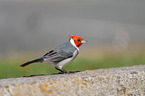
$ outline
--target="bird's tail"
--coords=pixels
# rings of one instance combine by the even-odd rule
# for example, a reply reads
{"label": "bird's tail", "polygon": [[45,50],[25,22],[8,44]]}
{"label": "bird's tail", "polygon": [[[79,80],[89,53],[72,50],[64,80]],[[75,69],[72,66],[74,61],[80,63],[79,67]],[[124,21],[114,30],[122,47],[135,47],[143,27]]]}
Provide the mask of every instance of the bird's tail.
{"label": "bird's tail", "polygon": [[40,59],[34,59],[36,60],[29,61],[21,65],[20,66],[20,67],[24,67],[32,63],[41,63],[43,60],[43,58],[38,58]]}

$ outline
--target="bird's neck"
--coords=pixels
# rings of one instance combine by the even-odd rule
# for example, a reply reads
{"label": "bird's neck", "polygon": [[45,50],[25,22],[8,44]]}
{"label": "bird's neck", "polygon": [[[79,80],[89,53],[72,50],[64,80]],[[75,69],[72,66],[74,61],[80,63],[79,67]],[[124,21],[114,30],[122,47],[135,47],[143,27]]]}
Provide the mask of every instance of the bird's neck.
{"label": "bird's neck", "polygon": [[72,45],[79,51],[79,49],[76,45],[73,39],[71,37],[70,40],[69,40]]}

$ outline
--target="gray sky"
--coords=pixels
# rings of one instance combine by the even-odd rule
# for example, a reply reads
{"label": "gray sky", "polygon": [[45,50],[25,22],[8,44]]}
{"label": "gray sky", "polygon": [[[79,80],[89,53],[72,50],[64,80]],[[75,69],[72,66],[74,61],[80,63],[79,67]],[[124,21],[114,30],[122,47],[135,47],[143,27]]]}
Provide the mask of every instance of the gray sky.
{"label": "gray sky", "polygon": [[9,0],[1,0],[0,3],[0,45],[1,45],[0,49],[0,53],[18,52],[30,50],[46,49],[52,49],[68,40],[68,35],[79,35],[85,38],[88,42],[88,46],[95,46],[111,44],[115,44],[125,46],[131,43],[141,43],[141,44],[145,42],[145,37],[144,39],[145,33],[145,0],[92,0],[86,1],[88,0],[70,1],[72,0],[67,1],[63,0],[59,2],[58,1],[52,2],[46,2],[47,0],[44,2],[36,2],[33,0],[29,0],[32,2],[26,2],[28,1],[23,2],[16,0],[11,1]]}

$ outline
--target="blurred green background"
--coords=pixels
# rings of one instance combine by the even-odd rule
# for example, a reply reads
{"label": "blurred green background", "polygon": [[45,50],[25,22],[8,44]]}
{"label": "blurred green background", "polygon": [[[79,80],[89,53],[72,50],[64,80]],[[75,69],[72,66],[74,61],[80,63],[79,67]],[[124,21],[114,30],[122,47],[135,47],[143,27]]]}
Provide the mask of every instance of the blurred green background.
{"label": "blurred green background", "polygon": [[0,79],[9,78],[13,78],[26,76],[55,74],[59,72],[53,67],[48,64],[33,64],[24,68],[20,68],[19,65],[23,63],[40,57],[50,50],[67,41],[70,35],[78,35],[82,37],[89,42],[81,46],[80,53],[76,59],[68,65],[63,68],[69,71],[80,71],[98,69],[118,67],[138,65],[145,65],[145,45],[144,47],[145,40],[144,35],[145,37],[145,1],[143,0],[104,0],[20,0],[0,0],[0,64]]}

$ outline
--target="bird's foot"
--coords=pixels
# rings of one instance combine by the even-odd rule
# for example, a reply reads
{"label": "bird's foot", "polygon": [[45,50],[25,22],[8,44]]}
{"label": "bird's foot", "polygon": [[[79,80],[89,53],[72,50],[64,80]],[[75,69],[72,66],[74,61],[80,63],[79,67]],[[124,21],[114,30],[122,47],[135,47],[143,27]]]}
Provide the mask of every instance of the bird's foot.
{"label": "bird's foot", "polygon": [[59,74],[69,74],[71,72],[64,70],[66,71],[62,70],[64,71],[60,71]]}
{"label": "bird's foot", "polygon": [[69,74],[70,72],[63,69],[61,69],[57,67],[54,67],[61,72],[58,73],[63,74]]}

